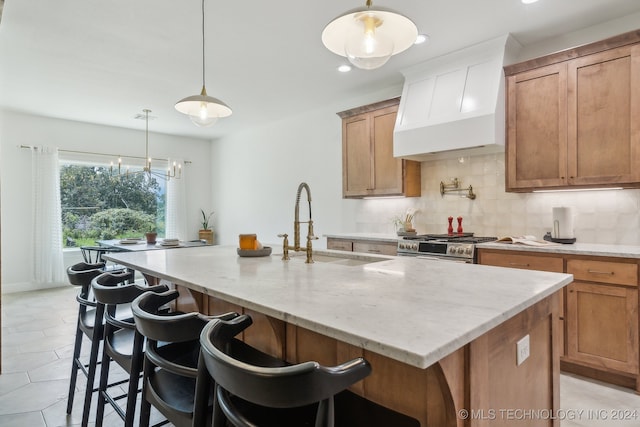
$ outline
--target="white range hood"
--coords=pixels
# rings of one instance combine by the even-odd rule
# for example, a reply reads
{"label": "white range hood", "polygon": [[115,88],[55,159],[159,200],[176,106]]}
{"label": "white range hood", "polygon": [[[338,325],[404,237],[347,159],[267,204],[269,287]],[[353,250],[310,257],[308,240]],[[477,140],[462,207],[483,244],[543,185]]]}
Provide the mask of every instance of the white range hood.
{"label": "white range hood", "polygon": [[402,71],[405,81],[394,131],[394,157],[422,161],[438,158],[503,151],[505,136],[505,106],[503,66],[514,62],[517,51],[521,46],[509,34],[424,62]]}

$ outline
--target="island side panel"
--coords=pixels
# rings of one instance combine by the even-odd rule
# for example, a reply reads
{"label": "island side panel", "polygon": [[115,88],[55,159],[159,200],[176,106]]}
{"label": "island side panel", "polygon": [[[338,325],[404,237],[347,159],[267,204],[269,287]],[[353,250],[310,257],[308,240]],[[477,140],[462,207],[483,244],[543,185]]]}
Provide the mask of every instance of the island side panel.
{"label": "island side panel", "polygon": [[[558,295],[554,294],[512,318],[469,344],[469,411],[467,415],[470,419],[469,427],[497,426],[559,427],[559,420],[555,418],[559,409],[559,364],[560,344],[557,332],[558,324],[554,321],[559,301]],[[530,338],[530,356],[518,366],[516,362],[516,343],[527,334]]]}

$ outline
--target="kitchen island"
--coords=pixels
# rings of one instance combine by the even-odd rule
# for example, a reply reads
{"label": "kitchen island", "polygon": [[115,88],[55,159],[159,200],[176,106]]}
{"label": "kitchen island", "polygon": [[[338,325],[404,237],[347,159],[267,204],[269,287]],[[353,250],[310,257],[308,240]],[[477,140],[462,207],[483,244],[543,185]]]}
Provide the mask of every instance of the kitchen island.
{"label": "kitchen island", "polygon": [[[256,322],[243,338],[250,343],[293,362],[312,359],[324,364],[336,364],[357,356],[364,356],[373,366],[373,374],[354,387],[353,391],[381,404],[418,419],[422,426],[559,425],[557,417],[540,415],[536,418],[517,419],[514,412],[532,409],[552,414],[559,409],[559,352],[553,319],[558,307],[557,291],[572,281],[572,275],[517,270],[467,264],[428,262],[407,258],[348,254],[355,263],[321,262],[306,264],[302,255],[285,262],[277,255],[255,258],[238,258],[235,248],[215,246],[169,251],[108,254],[107,259],[140,271],[147,276],[170,282],[193,293],[201,311],[218,313],[230,308],[250,313]],[[516,341],[529,337],[529,357],[520,364],[516,364]]]}

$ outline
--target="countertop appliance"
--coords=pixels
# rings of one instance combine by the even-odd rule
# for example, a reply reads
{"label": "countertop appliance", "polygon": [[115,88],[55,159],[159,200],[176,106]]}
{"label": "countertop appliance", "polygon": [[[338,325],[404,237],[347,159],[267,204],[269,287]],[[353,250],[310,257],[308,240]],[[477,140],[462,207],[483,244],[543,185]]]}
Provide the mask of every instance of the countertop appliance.
{"label": "countertop appliance", "polygon": [[425,259],[477,263],[476,244],[498,240],[497,237],[476,237],[471,233],[454,233],[453,235],[443,234],[428,234],[412,236],[404,236],[403,239],[398,241],[397,256],[412,256]]}

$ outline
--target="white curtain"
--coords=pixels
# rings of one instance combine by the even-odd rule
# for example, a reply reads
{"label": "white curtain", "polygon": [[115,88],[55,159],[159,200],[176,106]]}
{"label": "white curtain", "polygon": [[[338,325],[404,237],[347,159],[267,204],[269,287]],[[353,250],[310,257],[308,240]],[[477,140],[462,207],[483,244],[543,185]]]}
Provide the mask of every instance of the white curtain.
{"label": "white curtain", "polygon": [[[171,178],[167,183],[166,202],[166,226],[165,237],[170,238],[178,238],[181,240],[188,240],[189,238],[186,225],[187,221],[185,171],[185,167],[182,167],[182,177],[178,179]],[[183,163],[181,160],[179,163]]]}
{"label": "white curtain", "polygon": [[32,187],[33,209],[33,263],[34,279],[36,283],[58,283],[65,282],[66,278],[63,258],[59,168],[57,148],[41,147],[32,149]]}

